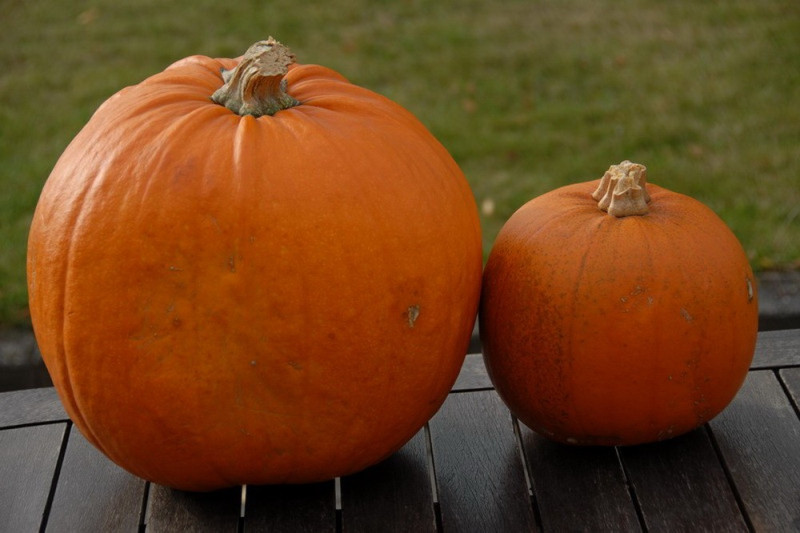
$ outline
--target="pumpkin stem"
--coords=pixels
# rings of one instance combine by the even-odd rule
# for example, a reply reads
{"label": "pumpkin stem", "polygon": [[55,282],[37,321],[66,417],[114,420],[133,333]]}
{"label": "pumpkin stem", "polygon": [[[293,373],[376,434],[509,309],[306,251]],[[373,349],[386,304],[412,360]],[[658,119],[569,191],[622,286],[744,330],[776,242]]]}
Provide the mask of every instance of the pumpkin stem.
{"label": "pumpkin stem", "polygon": [[295,62],[295,55],[286,47],[271,37],[267,40],[257,42],[248,49],[239,64],[232,70],[222,70],[223,85],[211,96],[212,101],[224,106],[241,116],[248,115],[258,116],[273,115],[277,112],[301,104],[287,93],[287,81],[283,78],[288,71],[289,65]]}
{"label": "pumpkin stem", "polygon": [[609,214],[619,218],[627,216],[647,214],[650,197],[646,189],[647,174],[646,167],[626,160],[617,165],[613,165],[606,171],[592,197],[598,201],[598,207]]}

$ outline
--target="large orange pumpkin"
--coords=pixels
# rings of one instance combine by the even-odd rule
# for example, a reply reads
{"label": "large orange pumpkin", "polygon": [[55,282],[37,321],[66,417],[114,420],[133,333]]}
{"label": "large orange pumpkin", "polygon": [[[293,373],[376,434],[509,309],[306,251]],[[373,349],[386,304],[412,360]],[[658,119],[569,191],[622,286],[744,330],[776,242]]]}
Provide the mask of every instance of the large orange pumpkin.
{"label": "large orange pumpkin", "polygon": [[480,228],[472,192],[452,157],[407,110],[321,66],[293,64],[290,52],[272,40],[258,43],[240,60],[189,57],[135,86],[124,89],[103,104],[62,155],[42,191],[29,234],[28,271],[31,315],[41,352],[68,413],[85,437],[121,466],[148,480],[178,488],[202,491],[237,484],[313,482],[358,471],[389,456],[415,434],[440,406],[456,378],[468,346],[478,306],[482,263]]}
{"label": "large orange pumpkin", "polygon": [[611,167],[601,180],[567,186],[538,197],[523,206],[507,221],[495,241],[485,269],[480,314],[480,330],[488,372],[498,392],[514,414],[530,428],[559,442],[591,445],[627,445],[660,440],[684,433],[711,419],[731,401],[744,380],[753,355],[757,328],[757,300],[753,275],[741,246],[727,226],[709,208],[689,197],[647,184],[645,167],[627,161]]}

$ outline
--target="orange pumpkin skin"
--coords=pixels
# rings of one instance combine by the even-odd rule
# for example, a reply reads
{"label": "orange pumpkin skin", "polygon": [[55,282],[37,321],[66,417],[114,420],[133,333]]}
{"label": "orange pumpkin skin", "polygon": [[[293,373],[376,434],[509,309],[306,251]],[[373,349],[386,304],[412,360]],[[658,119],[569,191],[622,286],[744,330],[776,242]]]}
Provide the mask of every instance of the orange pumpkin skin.
{"label": "orange pumpkin skin", "polygon": [[207,490],[240,484],[305,483],[349,474],[382,460],[408,441],[440,407],[454,382],[465,355],[477,311],[482,267],[481,237],[474,197],[458,166],[431,134],[406,110],[320,66],[293,65],[286,76],[289,93],[302,103],[271,116],[240,116],[208,99],[222,84],[220,69],[234,67],[238,61],[194,56],[114,96],[102,105],[62,155],[43,189],[30,230],[28,272],[31,315],[41,352],[69,415],[86,438],[122,467],[148,480],[180,489]]}
{"label": "orange pumpkin skin", "polygon": [[717,415],[733,398],[745,378],[753,356],[758,320],[754,278],[745,254],[735,236],[712,211],[696,200],[650,184],[651,203],[647,215],[617,218],[601,211],[591,195],[599,181],[566,186],[541,196],[521,207],[507,222],[496,239],[485,268],[479,317],[485,362],[495,388],[512,412],[529,428],[558,442],[586,445],[629,445],[661,440],[690,431]]}

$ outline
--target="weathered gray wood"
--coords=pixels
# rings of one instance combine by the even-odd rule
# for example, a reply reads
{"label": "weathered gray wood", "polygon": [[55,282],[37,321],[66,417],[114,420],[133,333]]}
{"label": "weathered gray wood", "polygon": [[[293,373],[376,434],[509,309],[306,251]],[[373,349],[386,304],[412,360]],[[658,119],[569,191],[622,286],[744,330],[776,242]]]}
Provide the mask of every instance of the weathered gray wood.
{"label": "weathered gray wood", "polygon": [[43,520],[47,503],[67,425],[66,423],[43,425],[0,430],[0,526],[5,531],[13,532],[38,531]]}
{"label": "weathered gray wood", "polygon": [[478,391],[478,392],[450,394],[442,408],[429,423],[442,523],[444,531],[530,531],[536,527],[535,519],[521,459],[521,455],[510,414],[494,391]]}
{"label": "weathered gray wood", "polygon": [[341,479],[343,531],[421,532],[437,530],[427,451],[427,439],[423,428],[399,451],[381,463],[362,472]]}
{"label": "weathered gray wood", "polygon": [[625,476],[614,448],[610,447],[576,447],[563,445],[549,440],[521,425],[522,437],[535,498],[538,504],[544,531],[641,531],[636,511],[626,484]]}
{"label": "weathered gray wood", "polygon": [[0,393],[0,428],[28,424],[40,424],[45,422],[66,421],[68,418],[54,388],[32,389],[12,392]]}
{"label": "weathered gray wood", "polygon": [[460,391],[490,389],[493,387],[485,367],[482,354],[468,354],[465,359],[455,384],[451,390],[455,392]]}
{"label": "weathered gray wood", "polygon": [[260,531],[296,533],[332,532],[336,530],[336,509],[334,480],[319,483],[302,485],[248,486],[244,520],[245,532]]}
{"label": "weathered gray wood", "polygon": [[136,531],[140,524],[145,486],[145,482],[120,468],[95,449],[74,426],[70,433],[47,525],[47,531],[61,532]]}
{"label": "weathered gray wood", "polygon": [[237,532],[241,506],[241,487],[209,492],[189,492],[171,489],[160,485],[150,484],[146,529],[149,532],[165,532],[190,531],[196,533]]}
{"label": "weathered gray wood", "polygon": [[757,339],[753,363],[750,368],[757,369],[774,368],[795,365],[800,365],[800,330],[783,330],[759,332]]}
{"label": "weathered gray wood", "polygon": [[800,421],[777,379],[773,371],[751,371],[738,395],[723,413],[709,423],[716,441],[752,524],[757,531],[800,531]]}
{"label": "weathered gray wood", "polygon": [[747,531],[747,525],[737,505],[735,495],[704,427],[684,435],[658,443],[620,448],[620,455],[634,489],[647,529],[652,532],[695,531]]}
{"label": "weathered gray wood", "polygon": [[779,375],[781,379],[785,384],[794,404],[795,408],[800,412],[800,367],[793,368],[789,368],[780,370]]}

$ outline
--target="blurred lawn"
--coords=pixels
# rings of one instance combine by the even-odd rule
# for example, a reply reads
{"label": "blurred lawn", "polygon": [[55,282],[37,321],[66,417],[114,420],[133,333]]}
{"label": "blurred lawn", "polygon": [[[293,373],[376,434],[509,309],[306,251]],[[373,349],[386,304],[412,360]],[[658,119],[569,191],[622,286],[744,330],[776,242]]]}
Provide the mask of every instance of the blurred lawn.
{"label": "blurred lawn", "polygon": [[464,170],[481,208],[487,253],[500,226],[524,201],[563,184],[599,177],[609,165],[627,158],[647,165],[651,182],[694,196],[712,207],[732,228],[743,243],[755,268],[800,267],[800,3],[796,0],[727,1],[495,0],[245,2],[139,0],[124,3],[116,1],[13,0],[4,2],[0,42],[0,325],[26,323],[25,252],[27,230],[39,191],[60,153],[101,102],[124,86],[136,83],[188,54],[235,57],[255,41],[271,35],[293,48],[300,62],[326,64],[355,82],[392,98],[414,112],[448,148]]}

